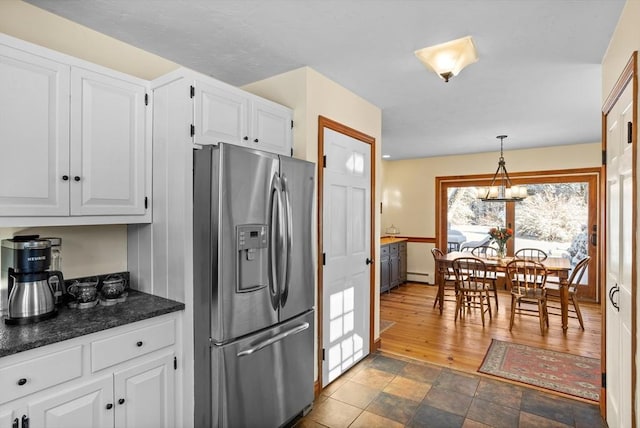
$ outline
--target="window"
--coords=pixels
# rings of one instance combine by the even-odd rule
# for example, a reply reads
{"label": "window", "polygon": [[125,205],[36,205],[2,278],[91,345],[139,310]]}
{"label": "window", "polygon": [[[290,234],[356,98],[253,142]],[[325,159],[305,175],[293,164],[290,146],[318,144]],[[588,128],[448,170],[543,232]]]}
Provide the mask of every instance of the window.
{"label": "window", "polygon": [[540,248],[552,257],[567,257],[574,266],[579,260],[588,255],[592,257],[591,269],[581,280],[587,286],[581,290],[581,297],[596,301],[599,297],[596,285],[598,213],[599,169],[556,171],[547,173],[513,174],[512,178],[513,184],[527,185],[529,196],[519,203],[484,202],[477,198],[476,188],[487,185],[488,178],[478,176],[460,177],[436,177],[437,205],[437,246],[451,252],[490,244],[488,230],[492,227],[512,227],[515,236],[508,242],[507,255],[513,255],[519,248]]}

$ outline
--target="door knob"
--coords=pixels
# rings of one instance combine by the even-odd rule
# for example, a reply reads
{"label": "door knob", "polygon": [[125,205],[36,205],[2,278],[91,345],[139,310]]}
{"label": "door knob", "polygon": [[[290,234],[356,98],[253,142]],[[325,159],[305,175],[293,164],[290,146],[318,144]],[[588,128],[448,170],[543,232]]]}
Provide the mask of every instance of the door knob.
{"label": "door knob", "polygon": [[366,260],[366,264],[369,265],[374,263],[374,259],[370,259],[368,257]]}

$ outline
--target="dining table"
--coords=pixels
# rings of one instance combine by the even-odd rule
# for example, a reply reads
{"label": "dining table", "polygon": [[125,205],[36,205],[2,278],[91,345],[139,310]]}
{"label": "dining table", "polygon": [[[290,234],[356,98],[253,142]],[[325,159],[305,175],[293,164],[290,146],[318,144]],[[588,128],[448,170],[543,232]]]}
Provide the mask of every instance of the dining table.
{"label": "dining table", "polygon": [[[442,276],[448,269],[452,269],[453,261],[460,257],[474,257],[482,260],[485,264],[488,270],[498,272],[506,272],[506,265],[515,257],[505,257],[501,258],[488,256],[473,256],[470,252],[453,251],[436,258],[436,263],[442,264],[435,269],[438,288],[438,296],[440,315],[443,311],[444,291],[444,286],[445,282]],[[540,261],[546,268],[548,275],[556,276],[559,280],[560,285],[561,315],[563,332],[566,332],[568,328],[568,311],[569,305],[568,280],[571,267],[570,260],[563,257],[548,257],[544,261]]]}

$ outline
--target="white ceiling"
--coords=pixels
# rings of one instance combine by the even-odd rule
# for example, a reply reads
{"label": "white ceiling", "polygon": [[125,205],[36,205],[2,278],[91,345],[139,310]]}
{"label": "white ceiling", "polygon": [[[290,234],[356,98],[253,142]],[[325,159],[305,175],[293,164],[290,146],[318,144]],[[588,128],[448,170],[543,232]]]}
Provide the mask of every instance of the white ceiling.
{"label": "white ceiling", "polygon": [[[383,115],[382,151],[395,159],[493,151],[499,151],[498,133],[510,135],[505,141],[505,150],[600,141],[601,63],[625,0],[90,0],[26,0],[35,5],[123,41],[229,83],[239,86],[307,65],[382,109]],[[480,59],[447,83],[428,70],[413,55],[414,50],[468,35],[474,38]]]}

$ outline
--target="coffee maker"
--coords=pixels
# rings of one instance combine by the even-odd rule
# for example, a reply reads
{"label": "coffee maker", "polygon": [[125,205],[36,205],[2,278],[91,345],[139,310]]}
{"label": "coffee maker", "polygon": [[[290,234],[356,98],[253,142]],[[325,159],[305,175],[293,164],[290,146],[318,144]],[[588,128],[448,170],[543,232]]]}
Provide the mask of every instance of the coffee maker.
{"label": "coffee maker", "polygon": [[64,284],[62,273],[58,271],[48,271],[51,261],[51,242],[47,239],[40,239],[36,236],[17,236],[12,239],[2,240],[0,246],[0,266],[2,267],[0,277],[0,302],[2,302],[2,312],[6,314],[4,318],[6,324],[27,324],[47,319],[57,315],[54,294],[50,281],[57,281]]}

